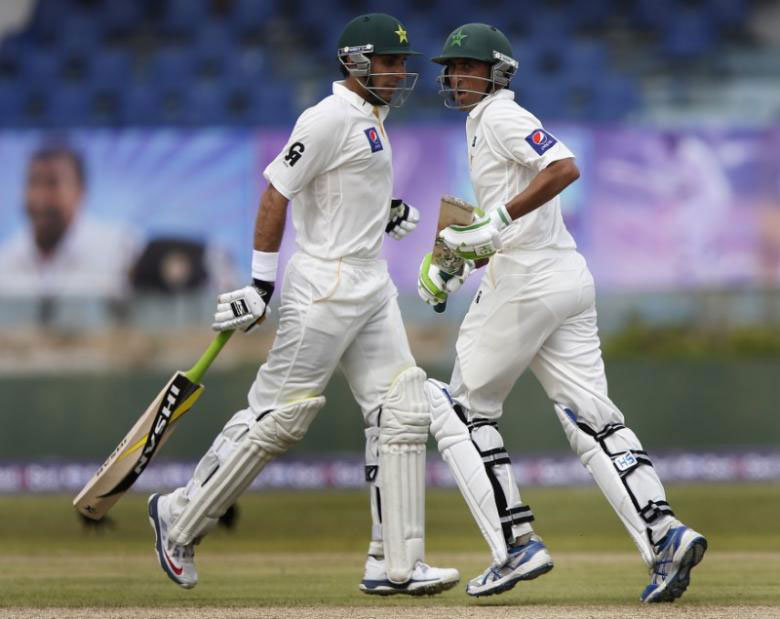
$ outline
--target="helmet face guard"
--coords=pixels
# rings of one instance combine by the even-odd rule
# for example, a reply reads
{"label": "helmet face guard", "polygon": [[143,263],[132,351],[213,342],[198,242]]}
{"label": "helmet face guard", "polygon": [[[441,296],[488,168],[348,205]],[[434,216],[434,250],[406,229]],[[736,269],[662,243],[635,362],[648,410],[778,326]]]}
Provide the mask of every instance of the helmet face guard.
{"label": "helmet face guard", "polygon": [[[372,54],[375,47],[371,44],[365,45],[340,48],[338,52],[339,61],[349,74],[357,78],[361,86],[384,104],[393,107],[401,107],[415,87],[419,74],[410,72],[394,73],[371,73],[371,60],[368,54]],[[372,85],[372,77],[400,76],[401,80],[394,86],[380,87]]]}
{"label": "helmet face guard", "polygon": [[[487,96],[502,88],[508,87],[518,67],[518,62],[509,56],[494,50],[492,54],[494,61],[490,67],[490,78],[462,75],[449,75],[449,67],[445,64],[440,75],[436,77],[439,87],[439,95],[443,97],[445,107],[452,109],[469,110],[476,106]],[[465,79],[478,80],[486,82],[491,86],[485,91],[479,91],[461,88],[455,89],[450,86],[450,77],[461,77]],[[472,104],[464,106],[458,104],[455,95],[458,91],[481,95],[481,99]]]}

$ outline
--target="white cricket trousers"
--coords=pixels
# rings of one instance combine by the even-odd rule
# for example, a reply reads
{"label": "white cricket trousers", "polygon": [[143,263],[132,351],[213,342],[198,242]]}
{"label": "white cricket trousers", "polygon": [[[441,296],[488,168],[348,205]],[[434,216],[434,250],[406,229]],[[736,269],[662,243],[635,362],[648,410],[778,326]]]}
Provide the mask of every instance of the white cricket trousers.
{"label": "white cricket trousers", "polygon": [[520,252],[500,252],[494,255],[487,266],[477,293],[462,324],[456,345],[457,356],[450,385],[453,397],[469,410],[470,416],[495,420],[501,416],[503,403],[514,385],[526,369],[530,368],[554,403],[571,408],[591,427],[600,428],[607,423],[623,423],[623,416],[607,396],[607,384],[597,328],[594,283],[584,258],[574,250],[541,250]]}
{"label": "white cricket trousers", "polygon": [[415,366],[397,302],[397,291],[389,275],[385,261],[348,258],[337,260],[322,260],[298,251],[288,262],[284,275],[278,328],[274,342],[250,389],[248,397],[250,407],[257,414],[301,399],[321,395],[336,369],[340,366],[368,424],[368,415],[379,408],[394,379],[406,369]]}

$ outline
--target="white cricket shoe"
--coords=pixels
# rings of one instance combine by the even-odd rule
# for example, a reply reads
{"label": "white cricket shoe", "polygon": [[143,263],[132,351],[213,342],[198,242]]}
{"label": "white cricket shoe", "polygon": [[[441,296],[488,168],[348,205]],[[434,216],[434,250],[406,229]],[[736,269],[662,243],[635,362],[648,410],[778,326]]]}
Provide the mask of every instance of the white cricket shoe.
{"label": "white cricket shoe", "polygon": [[391,582],[387,577],[384,558],[378,559],[369,555],[366,561],[363,579],[359,586],[360,590],[368,594],[385,596],[398,594],[415,595],[434,595],[454,587],[459,581],[459,573],[456,569],[431,567],[421,561],[417,562],[408,581],[400,584]]}
{"label": "white cricket shoe", "polygon": [[166,520],[166,512],[165,497],[153,493],[148,500],[148,509],[149,521],[155,533],[155,550],[161,567],[168,577],[183,588],[189,589],[197,585],[198,577],[194,562],[194,546],[190,544],[185,546],[171,542],[168,537],[168,524]]}
{"label": "white cricket shoe", "polygon": [[512,589],[518,581],[535,579],[553,569],[553,562],[542,540],[534,534],[525,545],[509,547],[508,551],[509,557],[506,563],[500,566],[492,565],[485,570],[481,575],[473,579],[467,584],[466,591],[468,595],[477,597],[497,594]]}
{"label": "white cricket shoe", "polygon": [[707,549],[707,541],[702,535],[683,525],[670,529],[666,535],[656,547],[656,559],[651,571],[651,581],[639,597],[641,601],[647,603],[672,602],[684,593],[690,582],[690,572],[702,559]]}

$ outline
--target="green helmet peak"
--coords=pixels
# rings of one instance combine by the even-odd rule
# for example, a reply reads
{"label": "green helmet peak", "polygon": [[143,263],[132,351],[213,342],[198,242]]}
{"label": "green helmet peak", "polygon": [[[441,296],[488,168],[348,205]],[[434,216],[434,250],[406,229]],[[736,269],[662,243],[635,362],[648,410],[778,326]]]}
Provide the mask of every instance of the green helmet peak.
{"label": "green helmet peak", "polygon": [[358,50],[363,53],[388,54],[418,55],[419,53],[410,48],[408,32],[399,20],[387,14],[381,13],[371,13],[356,17],[347,24],[341,34],[338,41],[338,55],[342,56]]}

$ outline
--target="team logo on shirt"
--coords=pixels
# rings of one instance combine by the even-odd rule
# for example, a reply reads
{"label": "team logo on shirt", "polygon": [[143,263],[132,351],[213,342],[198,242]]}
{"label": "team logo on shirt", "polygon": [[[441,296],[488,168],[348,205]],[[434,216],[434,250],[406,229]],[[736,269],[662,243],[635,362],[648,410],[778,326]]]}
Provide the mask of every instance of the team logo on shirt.
{"label": "team logo on shirt", "polygon": [[383,146],[380,139],[378,131],[373,127],[364,130],[365,135],[366,134],[372,153],[377,152],[383,150]]}
{"label": "team logo on shirt", "polygon": [[542,129],[536,129],[529,134],[525,139],[527,143],[531,146],[538,155],[542,155],[558,142],[553,136]]}

